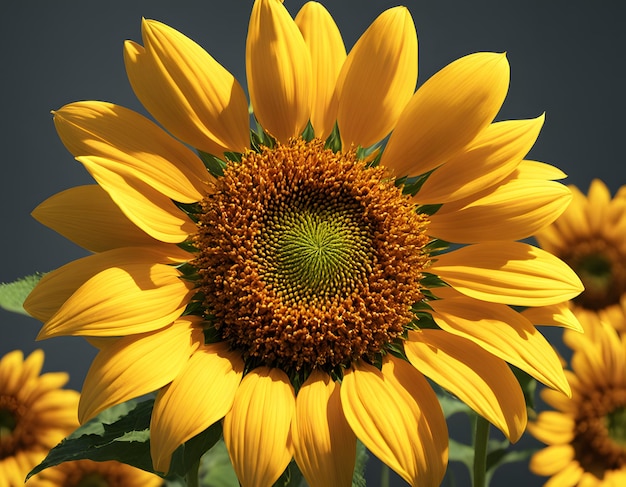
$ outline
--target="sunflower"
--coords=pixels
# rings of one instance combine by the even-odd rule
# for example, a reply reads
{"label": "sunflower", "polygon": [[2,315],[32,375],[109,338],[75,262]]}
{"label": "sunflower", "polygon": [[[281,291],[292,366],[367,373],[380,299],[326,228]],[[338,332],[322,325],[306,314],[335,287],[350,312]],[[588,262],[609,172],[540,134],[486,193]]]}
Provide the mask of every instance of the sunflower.
{"label": "sunflower", "polygon": [[68,375],[62,372],[40,374],[44,359],[43,350],[35,350],[25,360],[22,351],[17,350],[4,355],[0,360],[0,485],[7,487],[23,486],[27,474],[44,459],[48,451],[78,426],[78,421],[76,412],[79,396],[77,391],[61,389],[68,380]]}
{"label": "sunflower", "polygon": [[[626,336],[620,336],[613,326],[601,321],[597,315],[582,312],[578,317],[586,333],[582,334],[565,330],[566,342],[572,350],[571,371],[565,371],[573,392],[570,398],[554,390],[541,390],[541,398],[557,411],[542,411],[534,423],[529,423],[529,432],[548,446],[531,457],[530,470],[536,474],[551,477],[545,485],[562,487],[575,486],[626,486]],[[620,323],[622,329],[626,324]]]}
{"label": "sunflower", "polygon": [[32,478],[26,485],[30,487],[158,487],[163,485],[163,480],[154,474],[114,461],[97,462],[89,460],[78,460],[64,463],[44,470]]}
{"label": "sunflower", "polygon": [[623,235],[626,230],[626,186],[620,188],[613,199],[603,181],[596,179],[591,183],[586,197],[578,188],[571,186],[573,200],[565,212],[553,223],[534,235],[541,247],[559,257],[571,266],[581,278],[585,289],[579,296],[575,297],[571,303],[579,315],[583,313],[598,313],[601,319],[616,326],[624,326],[623,308],[626,303],[626,240]]}
{"label": "sunflower", "polygon": [[399,6],[382,12],[347,54],[340,33],[329,13],[316,1],[305,4],[294,20],[279,0],[256,0],[252,9],[246,47],[248,90],[257,127],[250,131],[249,103],[239,82],[196,43],[161,22],[142,21],[143,44],[125,43],[126,70],[136,96],[163,128],[135,112],[113,104],[93,101],[72,103],[53,113],[60,139],[99,184],[66,190],[42,203],[33,213],[38,220],[95,253],[47,274],[25,302],[25,308],[44,323],[39,339],[69,334],[88,337],[101,348],[86,377],[79,407],[82,423],[104,409],[147,392],[158,391],[151,418],[151,454],[156,471],[167,473],[175,448],[222,419],[224,440],[242,486],[270,486],[294,458],[310,486],[351,485],[356,439],[412,485],[440,485],[447,461],[447,428],[429,378],[457,396],[516,441],[528,421],[522,391],[507,363],[513,364],[549,386],[570,393],[558,356],[534,326],[511,306],[545,306],[569,300],[583,289],[570,267],[547,252],[519,241],[556,219],[570,201],[570,190],[554,180],[565,176],[553,166],[523,159],[538,136],[544,118],[493,122],[508,90],[509,67],[505,54],[475,53],[450,63],[415,91],[417,79],[417,35],[408,9]]}

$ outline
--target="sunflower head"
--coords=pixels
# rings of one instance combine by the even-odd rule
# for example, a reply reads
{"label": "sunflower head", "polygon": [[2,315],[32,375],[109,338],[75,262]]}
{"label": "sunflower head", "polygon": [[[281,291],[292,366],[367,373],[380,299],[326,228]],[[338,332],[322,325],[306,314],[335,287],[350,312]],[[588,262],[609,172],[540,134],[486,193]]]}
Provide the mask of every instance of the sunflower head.
{"label": "sunflower head", "polygon": [[317,2],[307,2],[294,19],[280,0],[255,0],[245,45],[248,91],[256,125],[251,131],[246,94],[235,78],[196,43],[161,22],[142,21],[143,45],[129,41],[125,45],[126,70],[137,97],[161,126],[130,110],[105,102],[76,102],[55,111],[54,121],[62,141],[98,184],[69,190],[46,201],[33,212],[37,218],[95,253],[46,275],[26,301],[25,308],[45,323],[39,338],[71,334],[89,337],[101,347],[85,381],[78,415],[84,422],[104,409],[141,394],[158,391],[151,418],[151,454],[156,471],[167,472],[175,449],[222,419],[224,441],[242,486],[272,486],[294,457],[310,486],[350,485],[357,439],[412,485],[439,485],[447,462],[447,425],[427,375],[498,426],[514,442],[527,424],[523,394],[508,362],[555,389],[570,393],[558,357],[547,341],[516,308],[556,305],[579,294],[582,284],[569,267],[549,253],[521,242],[554,220],[570,202],[571,192],[556,180],[565,176],[550,165],[524,160],[543,124],[543,115],[531,120],[494,121],[509,87],[509,65],[504,53],[474,53],[449,64],[417,88],[417,34],[408,8],[398,7],[382,12],[348,52],[331,15]]}
{"label": "sunflower head", "polygon": [[50,449],[78,426],[76,412],[79,395],[76,391],[61,389],[69,377],[64,373],[41,373],[44,357],[42,350],[33,351],[25,360],[22,351],[17,350],[7,354],[0,359],[0,485],[11,487],[23,486],[27,473],[44,458]]}
{"label": "sunflower head", "polygon": [[572,397],[568,398],[554,391],[543,390],[541,394],[546,403],[556,410],[540,413],[536,422],[529,425],[530,432],[549,447],[535,454],[531,459],[530,468],[536,474],[550,476],[555,484],[580,485],[587,483],[600,486],[622,485],[626,478],[626,338],[620,336],[612,326],[599,320],[597,316],[578,312],[586,334],[566,330],[566,342],[573,351],[568,379],[572,387]]}

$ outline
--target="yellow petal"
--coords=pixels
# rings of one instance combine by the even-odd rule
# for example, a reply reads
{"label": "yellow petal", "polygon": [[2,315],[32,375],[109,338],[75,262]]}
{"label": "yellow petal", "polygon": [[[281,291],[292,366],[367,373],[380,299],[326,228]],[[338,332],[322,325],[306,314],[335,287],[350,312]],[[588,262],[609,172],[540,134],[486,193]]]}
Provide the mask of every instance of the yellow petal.
{"label": "yellow petal", "polygon": [[300,389],[296,399],[296,412],[292,426],[292,434],[294,446],[294,457],[309,486],[314,487],[338,487],[351,485],[356,456],[356,437],[345,418],[341,404],[339,384],[332,380],[329,375],[319,371],[314,371]]}
{"label": "yellow petal", "polygon": [[155,470],[162,472],[168,472],[172,454],[176,448],[224,417],[231,408],[243,374],[243,362],[237,352],[229,351],[224,342],[204,345],[192,355],[185,366],[174,380],[160,391],[155,402],[151,422],[151,454]]}
{"label": "yellow petal", "polygon": [[435,204],[462,199],[499,182],[512,172],[516,168],[535,142],[545,119],[543,115],[535,119],[505,121],[492,124],[478,134],[467,147],[455,154],[444,164],[435,170],[422,185],[416,199],[421,204]]}
{"label": "yellow petal", "polygon": [[545,448],[534,454],[530,461],[530,468],[532,472],[538,475],[550,476],[561,471],[569,466],[574,459],[575,455],[574,449],[571,445],[567,444],[565,445],[556,445]]}
{"label": "yellow petal", "polygon": [[583,289],[580,279],[565,263],[551,254],[530,245],[518,242],[491,242],[471,245],[439,256],[428,271],[437,275],[461,293],[474,298],[498,303],[523,306],[540,306],[559,303],[577,296]]}
{"label": "yellow petal", "polygon": [[255,116],[263,127],[267,131],[280,142],[286,143],[289,138],[302,133],[310,118],[313,91],[311,57],[302,35],[288,12],[279,0],[256,0],[251,13],[246,48],[246,67],[250,97]]}
{"label": "yellow petal", "polygon": [[443,330],[470,340],[489,352],[517,367],[548,386],[570,395],[571,391],[559,359],[554,349],[529,321],[516,311],[506,305],[489,303],[461,296],[429,301],[430,305],[435,312],[433,316]]}
{"label": "yellow petal", "polygon": [[536,422],[528,424],[528,430],[535,438],[544,443],[549,444],[563,444],[570,443],[574,438],[576,425],[573,417],[554,411],[543,411],[538,416]]}
{"label": "yellow petal", "polygon": [[406,7],[395,7],[385,11],[375,20],[360,38],[351,50],[341,70],[337,84],[338,113],[337,118],[343,146],[348,148],[351,144],[367,147],[383,139],[394,127],[407,103],[414,92],[418,74],[417,59],[418,50],[416,32],[412,17]]}
{"label": "yellow petal", "polygon": [[287,375],[277,368],[258,367],[247,374],[243,379],[236,393],[232,409],[225,415],[223,427],[224,440],[239,481],[243,487],[264,487],[272,485],[284,471],[292,457],[292,447],[290,431],[292,419],[295,412],[295,395]]}
{"label": "yellow petal", "polygon": [[24,307],[29,314],[41,321],[48,321],[58,310],[61,306],[79,287],[96,274],[110,267],[114,267],[121,263],[145,263],[147,267],[153,263],[166,263],[175,260],[187,260],[193,257],[176,246],[162,245],[158,247],[143,248],[141,247],[116,249],[82,258],[69,263],[52,272],[46,273],[24,302]]}
{"label": "yellow petal", "polygon": [[158,240],[169,243],[179,243],[198,230],[195,223],[167,197],[138,178],[123,176],[107,168],[107,160],[94,156],[77,158],[122,211],[127,218],[149,235]]}
{"label": "yellow petal", "polygon": [[74,103],[65,106],[54,113],[54,122],[60,138],[71,153],[76,157],[87,156],[99,161],[102,166],[122,176],[138,178],[161,193],[174,200],[184,203],[191,203],[201,200],[207,189],[208,174],[201,160],[189,149],[171,137],[149,120],[134,111],[109,103],[92,101]]}
{"label": "yellow petal", "polygon": [[[90,367],[83,385],[78,411],[80,423],[83,423],[108,408],[125,401],[157,390],[172,381],[185,365],[194,348],[203,336],[198,326],[200,317],[191,317],[179,319],[170,325],[159,330],[122,337],[100,350]],[[194,327],[196,329],[195,340],[192,340]]]}
{"label": "yellow petal", "polygon": [[49,198],[39,205],[33,210],[32,215],[35,219],[82,247],[94,252],[100,252],[121,247],[158,245],[158,241],[148,235],[128,219],[105,191],[99,185],[88,185],[70,188]]}
{"label": "yellow petal", "polygon": [[[115,267],[106,268],[98,272],[87,280],[62,304],[58,310],[44,325],[38,336],[38,340],[61,335],[88,336],[121,336],[129,334],[142,333],[165,327],[181,315],[194,292],[191,283],[181,280],[179,271],[173,266],[155,263],[150,257],[137,255],[137,261],[115,261]],[[75,276],[71,272],[80,273],[73,268],[66,278],[69,282],[75,282]]]}
{"label": "yellow petal", "polygon": [[523,160],[517,167],[513,176],[520,179],[534,179],[557,180],[567,177],[565,173],[556,167],[546,163],[529,160]]}
{"label": "yellow petal", "polygon": [[522,179],[514,179],[466,198],[443,205],[430,219],[428,230],[429,234],[446,241],[461,243],[472,243],[484,241],[519,240],[532,236],[538,231],[551,223],[563,213],[572,199],[571,192],[566,186],[554,181]]}
{"label": "yellow petal", "polygon": [[243,89],[232,75],[196,43],[171,27],[153,20],[142,20],[142,32],[145,48],[127,40],[124,51],[127,74],[137,97],[153,116],[172,134],[193,147],[221,157],[224,151],[242,152],[249,147],[249,126],[248,103]]}
{"label": "yellow petal", "polygon": [[423,376],[405,361],[386,354],[381,371],[368,364],[361,362],[354,369],[346,369],[341,387],[341,399],[346,418],[352,429],[369,450],[413,486],[439,486],[443,477],[447,463],[447,427],[436,395]]}
{"label": "yellow petal", "polygon": [[574,314],[569,308],[566,302],[557,304],[532,308],[528,308],[522,311],[522,315],[526,317],[529,321],[535,325],[552,326],[557,326],[583,333],[583,329],[579,321]]}
{"label": "yellow petal", "polygon": [[311,111],[310,120],[316,136],[324,140],[329,136],[335,125],[337,105],[332,103],[333,95],[338,76],[346,57],[346,50],[339,29],[329,13],[319,2],[309,1],[300,10],[294,20],[301,32],[310,53],[312,66],[313,84]]}
{"label": "yellow petal", "polygon": [[405,351],[412,364],[421,372],[435,382],[455,395],[469,406],[496,426],[513,442],[518,440],[526,427],[527,418],[525,402],[522,391],[517,380],[505,362],[487,352],[471,341],[440,330],[425,329],[419,332],[409,332],[409,337],[405,344]]}
{"label": "yellow petal", "polygon": [[509,76],[509,66],[505,55],[493,53],[475,53],[455,61],[442,69],[417,90],[402,113],[382,155],[381,164],[394,169],[398,176],[422,174],[440,165],[466,145],[491,123],[501,106],[508,90]]}

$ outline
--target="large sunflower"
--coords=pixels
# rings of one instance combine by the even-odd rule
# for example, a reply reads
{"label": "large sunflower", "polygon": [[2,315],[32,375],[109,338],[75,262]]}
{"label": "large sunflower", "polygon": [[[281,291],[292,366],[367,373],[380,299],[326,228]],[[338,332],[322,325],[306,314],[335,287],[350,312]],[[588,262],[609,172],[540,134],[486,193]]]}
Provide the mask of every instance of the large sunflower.
{"label": "large sunflower", "polygon": [[[548,446],[531,457],[530,468],[535,474],[552,477],[544,485],[559,487],[585,486],[592,487],[618,487],[626,485],[626,336],[620,336],[612,326],[601,321],[596,314],[579,313],[580,321],[586,333],[582,334],[566,330],[566,341],[572,349],[571,371],[566,371],[572,390],[571,399],[554,390],[543,390],[540,397],[557,411],[545,411],[539,414],[536,422],[529,424],[529,431]],[[626,323],[613,324],[617,328],[624,328]]]}
{"label": "large sunflower", "polygon": [[585,290],[571,302],[579,315],[586,313],[598,313],[601,319],[616,326],[625,326],[623,308],[626,304],[626,240],[624,236],[626,229],[626,186],[622,187],[612,200],[609,190],[603,182],[597,179],[592,181],[587,197],[577,188],[572,185],[573,200],[567,209],[555,222],[538,232],[535,237],[542,248],[561,258],[573,268],[582,280]]}
{"label": "large sunflower", "polygon": [[[44,459],[49,450],[75,429],[78,425],[76,410],[79,398],[77,391],[62,389],[68,380],[68,375],[62,372],[40,374],[44,359],[44,353],[40,350],[33,351],[25,360],[22,351],[16,350],[7,354],[0,359],[0,484],[4,487],[14,487],[23,486],[27,474]],[[27,485],[32,485],[37,482],[33,479]]]}
{"label": "large sunflower", "polygon": [[[447,429],[438,401],[424,375],[452,392],[501,429],[514,442],[526,427],[526,410],[522,392],[507,361],[551,387],[570,393],[557,355],[529,321],[509,306],[545,306],[570,299],[582,291],[581,283],[569,267],[549,253],[519,242],[555,219],[571,200],[569,189],[554,181],[564,175],[553,167],[523,159],[537,137],[544,119],[493,122],[508,89],[509,67],[504,54],[476,53],[447,65],[417,90],[417,38],[412,18],[404,6],[382,12],[347,55],[340,34],[328,12],[319,3],[308,2],[293,20],[279,0],[256,0],[252,9],[246,52],[248,88],[255,118],[262,128],[250,133],[248,102],[238,81],[198,45],[165,24],[143,21],[143,44],[125,43],[126,69],[135,93],[163,129],[137,113],[107,102],[77,102],[55,111],[54,121],[62,141],[99,184],[66,190],[36,208],[35,218],[95,253],[47,274],[24,304],[28,312],[45,322],[39,338],[67,335],[95,337],[100,350],[87,375],[79,408],[81,422],[108,407],[147,392],[158,391],[151,420],[152,459],[157,471],[167,472],[174,449],[223,418],[224,440],[242,486],[271,486],[293,457],[311,486],[350,485],[357,438],[412,485],[439,485],[447,460]],[[443,254],[444,241],[465,244]]]}

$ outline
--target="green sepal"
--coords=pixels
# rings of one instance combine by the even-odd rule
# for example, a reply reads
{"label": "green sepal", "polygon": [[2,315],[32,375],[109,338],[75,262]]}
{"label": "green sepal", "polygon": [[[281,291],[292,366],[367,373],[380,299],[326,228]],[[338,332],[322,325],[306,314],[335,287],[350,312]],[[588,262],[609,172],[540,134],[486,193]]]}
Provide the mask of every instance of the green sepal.
{"label": "green sepal", "polygon": [[314,139],[315,135],[313,127],[310,121],[307,124],[307,125],[302,134],[302,138],[307,142],[309,142]]}
{"label": "green sepal", "polygon": [[214,155],[198,150],[198,153],[205,166],[211,175],[217,178],[223,176],[224,170],[227,166],[226,162]]}
{"label": "green sepal", "polygon": [[[154,473],[150,452],[150,435],[149,428],[154,399],[148,399],[142,401],[132,400],[112,407],[104,411],[95,418],[81,426],[50,451],[44,460],[29,473],[27,479],[47,468],[58,465],[64,462],[85,459],[96,461],[104,461],[115,460]],[[171,468],[166,478],[182,478],[192,465],[210,448],[217,442],[221,435],[221,426],[218,422],[180,446],[173,454]]]}
{"label": "green sepal", "polygon": [[449,287],[439,276],[430,273],[424,272],[421,280],[420,278],[420,284],[422,288],[429,289],[440,287]]}
{"label": "green sepal", "polygon": [[446,241],[439,239],[432,239],[428,244],[424,246],[424,251],[430,256],[437,255],[449,249],[450,243]]}
{"label": "green sepal", "polygon": [[8,311],[25,315],[29,314],[24,310],[23,305],[26,298],[44,275],[43,273],[36,273],[21,278],[10,283],[0,283],[0,307]]}
{"label": "green sepal", "polygon": [[419,176],[403,177],[396,180],[396,186],[403,185],[403,193],[408,194],[413,196],[417,194],[425,182],[434,170],[432,170]]}
{"label": "green sepal", "polygon": [[441,208],[442,204],[430,204],[428,205],[423,205],[419,206],[416,208],[416,212],[422,214],[430,216],[434,215],[437,211]]}
{"label": "green sepal", "polygon": [[329,149],[336,153],[341,151],[342,147],[338,124],[336,122],[333,130],[326,140],[324,147],[325,149]]}
{"label": "green sepal", "polygon": [[250,136],[251,148],[255,151],[260,153],[263,147],[273,148],[276,143],[274,139],[268,134],[264,130],[257,120],[257,130],[250,130]]}

